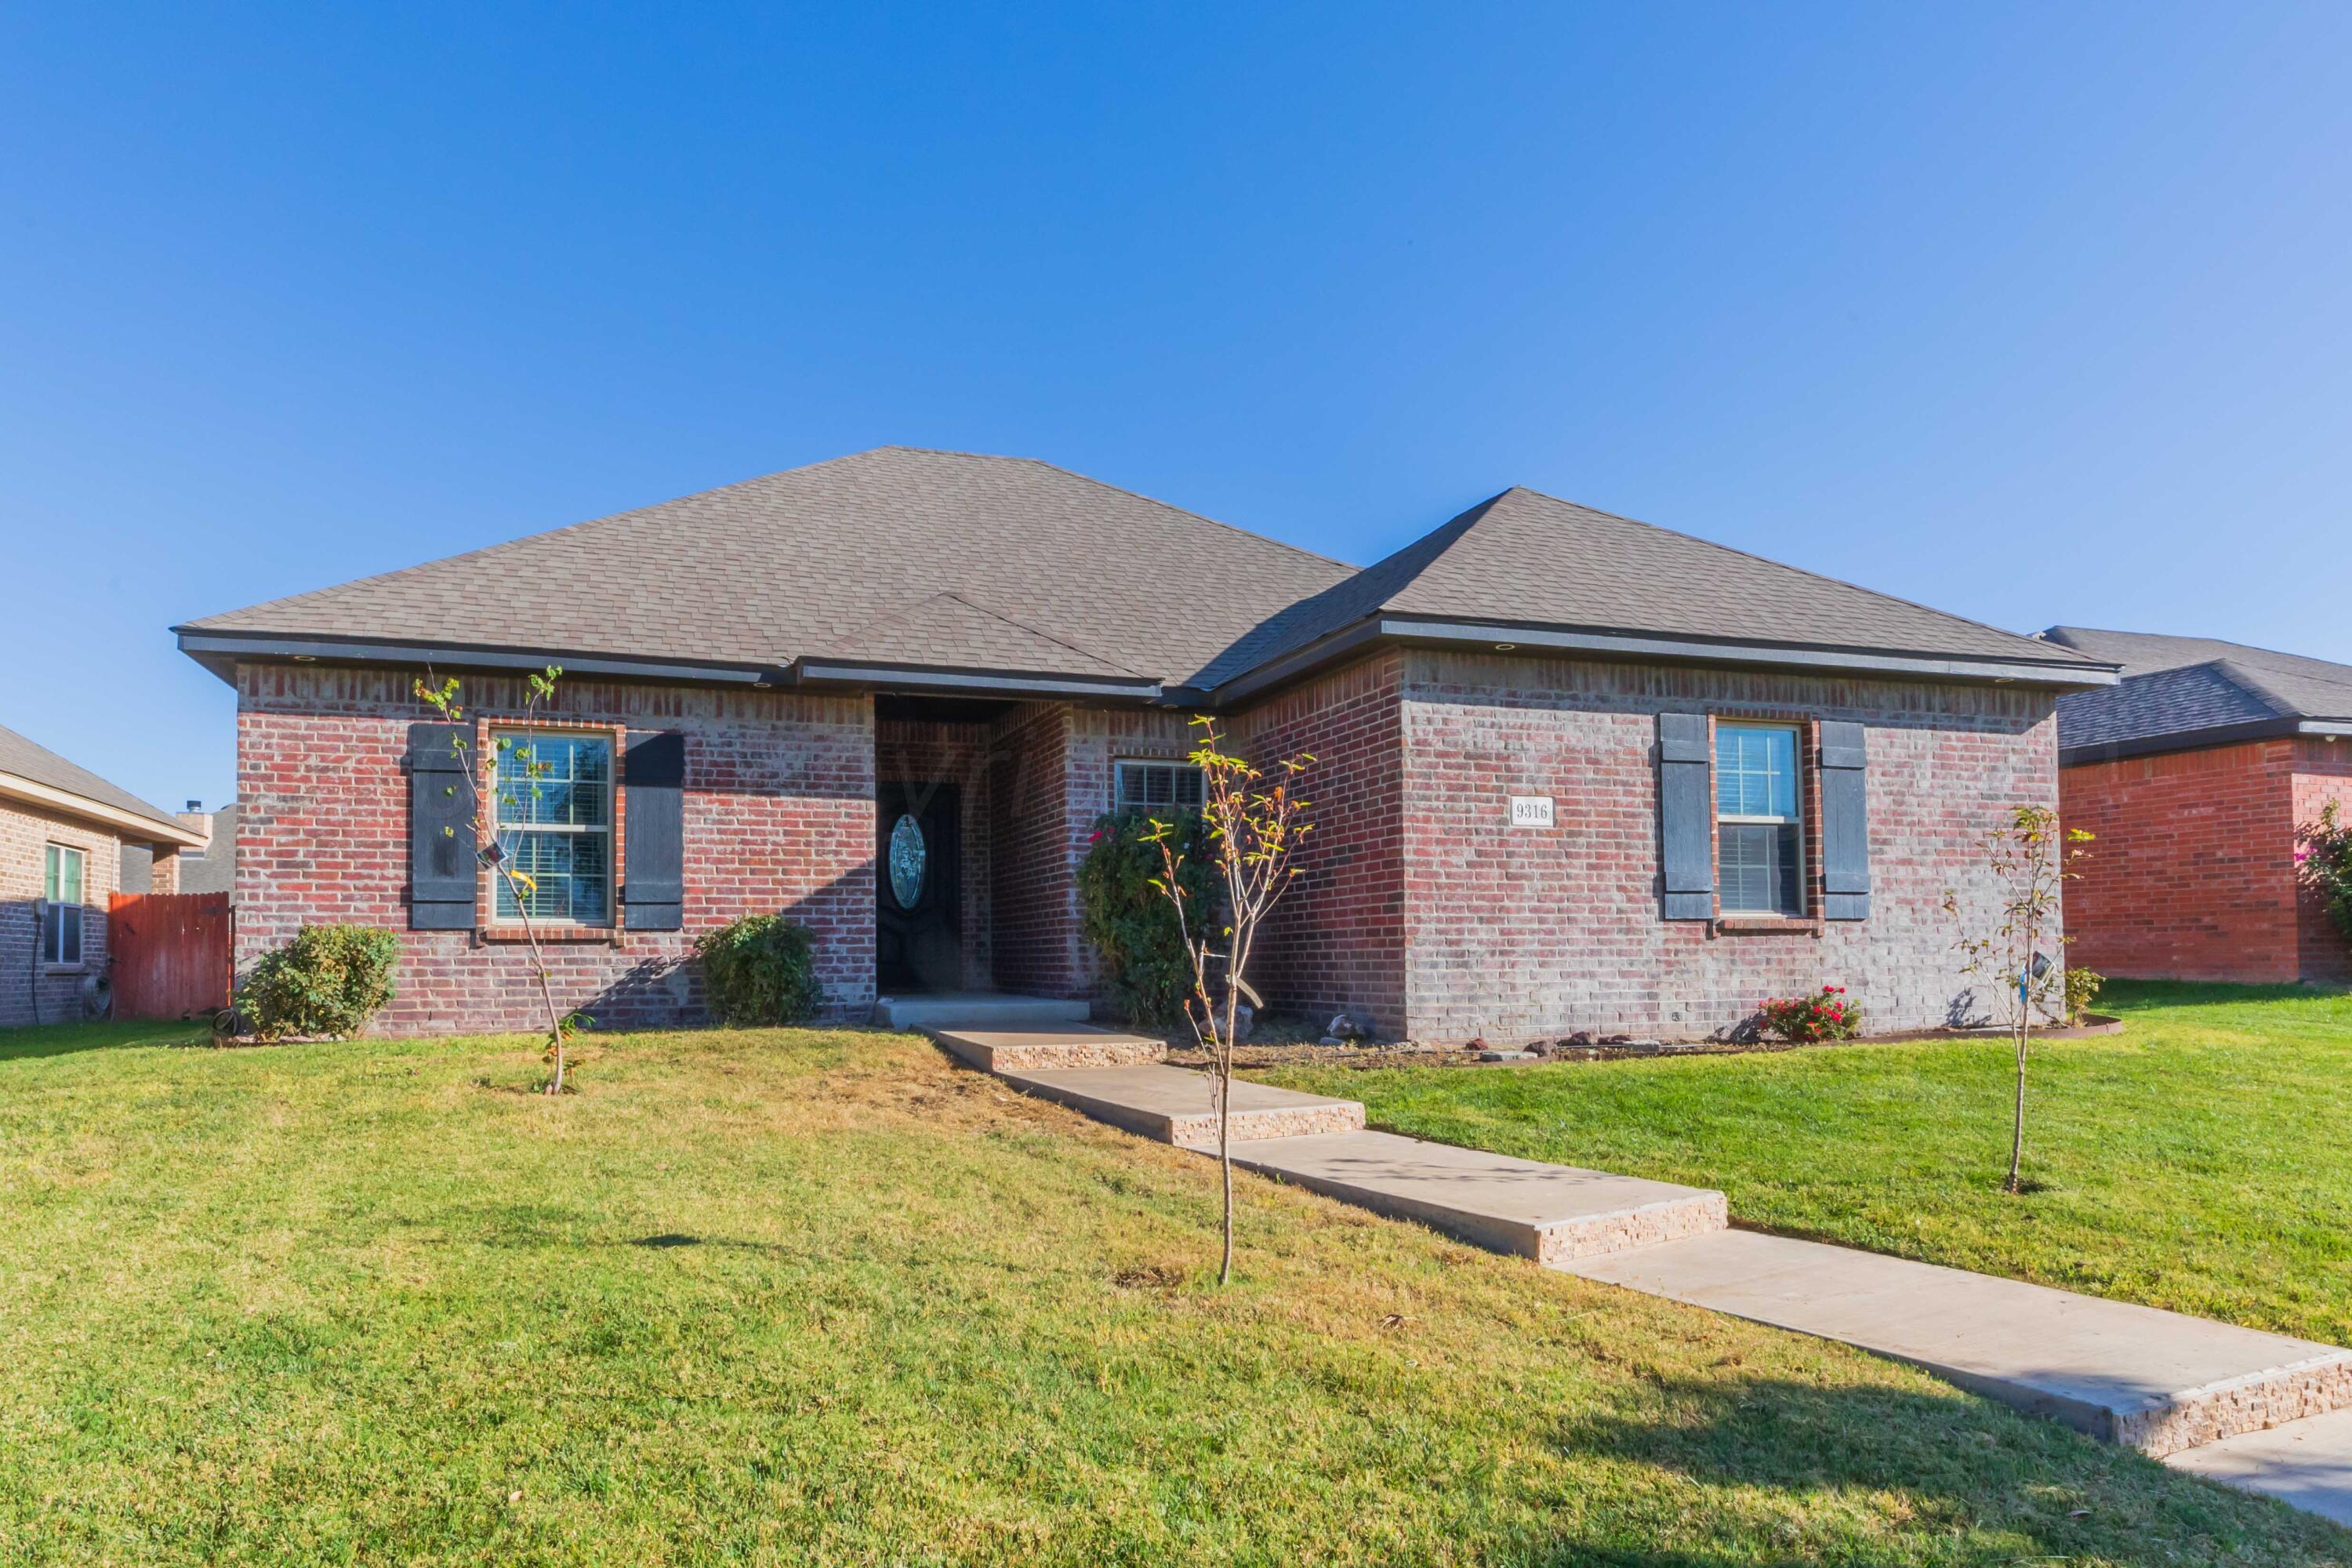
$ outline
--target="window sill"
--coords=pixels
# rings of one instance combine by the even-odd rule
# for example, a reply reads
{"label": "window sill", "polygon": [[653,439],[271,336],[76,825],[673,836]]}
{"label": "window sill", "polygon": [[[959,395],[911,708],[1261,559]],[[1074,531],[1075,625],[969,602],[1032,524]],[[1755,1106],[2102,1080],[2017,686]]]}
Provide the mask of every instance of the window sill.
{"label": "window sill", "polygon": [[41,966],[41,972],[44,976],[59,976],[77,975],[89,973],[89,966],[87,961],[61,963],[44,961]]}
{"label": "window sill", "polygon": [[1759,915],[1723,915],[1715,921],[1717,931],[1727,934],[1754,934],[1775,933],[1821,935],[1826,923],[1819,917],[1803,918]]}
{"label": "window sill", "polygon": [[[614,927],[557,926],[538,928],[537,940],[543,945],[579,944],[618,945],[620,933]],[[532,935],[519,924],[478,927],[478,935],[482,942],[493,943],[529,943]]]}

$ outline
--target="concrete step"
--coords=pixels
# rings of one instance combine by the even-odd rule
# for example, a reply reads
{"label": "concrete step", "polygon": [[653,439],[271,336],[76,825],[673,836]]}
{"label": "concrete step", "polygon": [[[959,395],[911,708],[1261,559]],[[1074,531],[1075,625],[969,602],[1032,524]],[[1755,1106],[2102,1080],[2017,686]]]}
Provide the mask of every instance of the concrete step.
{"label": "concrete step", "polygon": [[[1061,1069],[998,1070],[998,1077],[1021,1090],[1065,1104],[1090,1117],[1152,1139],[1196,1150],[1214,1150],[1217,1133],[1210,1077],[1204,1073],[1160,1064]],[[1362,1128],[1364,1116],[1361,1103],[1269,1087],[1236,1079],[1234,1083],[1230,1131],[1234,1142]]]}
{"label": "concrete step", "polygon": [[1553,1164],[1375,1131],[1349,1132],[1256,1141],[1234,1152],[1236,1163],[1381,1214],[1417,1221],[1479,1246],[1554,1265],[1721,1230],[1727,1221],[1721,1193]]}
{"label": "concrete step", "polygon": [[1965,1388],[2158,1458],[2352,1405],[2352,1352],[2325,1344],[2012,1280],[1788,1237],[1727,1231],[1634,1252],[1573,1262],[1567,1269],[1584,1277],[1841,1342],[1916,1364]]}
{"label": "concrete step", "polygon": [[1069,1000],[992,992],[953,992],[877,997],[871,1016],[874,1026],[891,1029],[971,1028],[1006,1030],[1086,1021],[1090,1016],[1090,1004],[1083,999]]}
{"label": "concrete step", "polygon": [[946,1049],[980,1070],[994,1073],[1073,1068],[1090,1068],[1155,1064],[1164,1060],[1167,1047],[1159,1039],[1115,1032],[1083,1024],[1057,1024],[1022,1029],[952,1029],[931,1026],[921,1030]]}
{"label": "concrete step", "polygon": [[2166,1457],[2166,1465],[2228,1485],[2277,1498],[2290,1504],[2352,1528],[2352,1407],[2224,1438]]}

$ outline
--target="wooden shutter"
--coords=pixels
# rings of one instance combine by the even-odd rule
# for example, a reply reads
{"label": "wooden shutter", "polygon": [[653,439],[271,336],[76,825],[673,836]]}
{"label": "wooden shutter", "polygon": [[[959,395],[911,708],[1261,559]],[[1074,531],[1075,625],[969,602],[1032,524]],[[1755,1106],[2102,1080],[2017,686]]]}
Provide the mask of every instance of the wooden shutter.
{"label": "wooden shutter", "polygon": [[1836,921],[1860,921],[1869,918],[1870,882],[1865,727],[1857,722],[1824,721],[1820,724],[1820,793],[1822,817],[1823,917]]}
{"label": "wooden shutter", "polygon": [[679,930],[682,923],[684,735],[669,731],[643,737],[628,746],[623,777],[625,798],[624,823],[625,843],[624,901],[625,928],[635,930]]}
{"label": "wooden shutter", "polygon": [[1716,902],[1709,722],[1706,715],[1665,713],[1659,716],[1659,821],[1663,873],[1663,918],[1671,921],[1713,919]]}
{"label": "wooden shutter", "polygon": [[472,788],[455,745],[461,739],[471,744],[470,725],[425,722],[409,726],[411,874],[410,882],[410,927],[425,931],[474,930],[478,879],[476,809]]}

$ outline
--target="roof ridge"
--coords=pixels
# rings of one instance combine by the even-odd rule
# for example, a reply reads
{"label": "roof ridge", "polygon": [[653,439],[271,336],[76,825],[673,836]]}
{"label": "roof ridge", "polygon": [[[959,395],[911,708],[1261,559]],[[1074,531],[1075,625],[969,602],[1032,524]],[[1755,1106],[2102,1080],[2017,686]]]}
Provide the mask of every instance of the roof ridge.
{"label": "roof ridge", "polygon": [[[1633,525],[1843,588],[1858,591],[1935,616],[1993,633],[2021,642],[2039,640],[2026,635],[1843,579],[1671,528],[1606,510],[1522,485],[1513,485],[1502,494],[1523,493],[1560,505],[1570,506],[1612,521]],[[2077,650],[2068,648],[2077,661],[2105,668],[2105,661],[2094,659]]]}

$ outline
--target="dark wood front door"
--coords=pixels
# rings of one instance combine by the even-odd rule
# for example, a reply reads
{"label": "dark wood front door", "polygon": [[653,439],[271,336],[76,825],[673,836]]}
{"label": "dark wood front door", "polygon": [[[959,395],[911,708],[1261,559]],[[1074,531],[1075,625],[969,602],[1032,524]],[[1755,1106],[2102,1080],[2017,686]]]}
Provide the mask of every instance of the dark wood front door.
{"label": "dark wood front door", "polygon": [[877,785],[877,978],[882,994],[957,989],[961,985],[960,797],[955,784],[924,783],[885,783]]}

